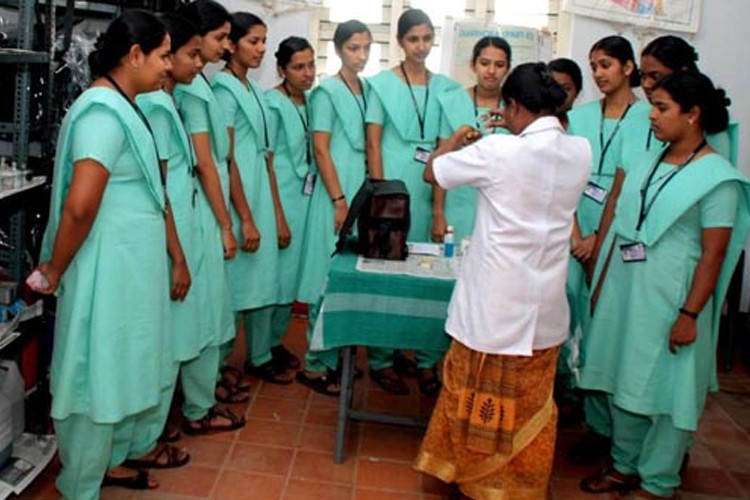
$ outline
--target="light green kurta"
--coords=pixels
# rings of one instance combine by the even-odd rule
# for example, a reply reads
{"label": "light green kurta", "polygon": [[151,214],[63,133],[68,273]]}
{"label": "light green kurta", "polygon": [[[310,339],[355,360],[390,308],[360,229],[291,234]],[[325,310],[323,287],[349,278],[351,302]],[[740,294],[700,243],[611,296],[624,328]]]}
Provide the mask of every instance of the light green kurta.
{"label": "light green kurta", "polygon": [[[197,204],[200,223],[200,238],[203,254],[203,265],[194,286],[206,289],[207,302],[201,310],[206,316],[209,327],[205,333],[208,338],[207,345],[223,345],[235,337],[235,324],[232,311],[223,255],[221,231],[209,202],[202,189],[198,189]],[[208,83],[199,74],[190,85],[178,84],[174,90],[174,96],[187,130],[189,134],[209,133],[212,157],[217,170],[225,202],[229,207],[229,178],[227,158],[229,150],[229,140],[225,121],[218,103]]]}
{"label": "light green kurta", "polygon": [[[365,99],[361,96],[355,97],[338,77],[332,77],[327,79],[313,91],[310,97],[310,103],[312,111],[312,131],[330,133],[329,149],[342,191],[349,204],[364,181],[366,170],[365,137],[362,112],[365,108]],[[300,276],[299,301],[315,304],[322,294],[331,263],[331,255],[334,251],[337,238],[334,228],[334,205],[324,183],[321,178],[311,199],[302,254],[303,261]]]}
{"label": "light green kurta", "polygon": [[[261,236],[259,249],[252,253],[239,251],[234,259],[226,263],[233,310],[239,311],[263,307],[277,302],[277,285],[279,270],[279,256],[275,215],[266,161],[267,147],[265,141],[270,131],[264,131],[263,115],[268,122],[270,111],[265,103],[265,93],[251,80],[252,89],[247,88],[233,75],[218,71],[212,78],[212,87],[230,128],[234,129],[234,157],[239,169],[242,185],[256,226]],[[232,209],[233,228],[238,241],[242,241],[240,221],[236,211]],[[253,96],[253,91],[258,99]]]}
{"label": "light green kurta", "polygon": [[[270,89],[265,93],[270,112],[269,121],[274,151],[273,167],[276,175],[280,199],[291,234],[291,244],[279,252],[279,292],[277,304],[289,304],[297,299],[299,284],[299,274],[307,214],[311,197],[303,194],[305,176],[315,168],[307,163],[307,135],[302,120],[308,125],[309,115],[304,105],[297,106],[283,93],[276,89]],[[312,164],[312,151],[310,151],[311,160]]]}
{"label": "light green kurta", "polygon": [[[651,108],[645,101],[638,101],[632,105],[612,140],[601,164],[601,173],[599,169],[602,147],[600,140],[600,126],[602,115],[601,101],[597,100],[577,107],[570,111],[568,133],[585,137],[590,143],[592,151],[592,172],[590,180],[606,189],[611,190],[617,168],[626,168],[621,159],[624,136],[645,136],[649,125],[640,118],[645,113]],[[569,264],[566,288],[571,313],[570,317],[571,343],[563,350],[570,358],[568,363],[577,369],[578,347],[579,340],[588,329],[590,318],[589,306],[590,294],[586,281],[586,272],[578,261],[572,257]],[[582,234],[585,238],[597,230],[606,201],[599,203],[582,195],[576,214]],[[618,119],[605,119],[603,123],[603,141],[605,146],[616,126]]]}
{"label": "light green kurta", "polygon": [[208,327],[204,316],[200,314],[201,306],[206,303],[205,290],[200,287],[196,287],[194,283],[202,265],[202,248],[198,241],[200,229],[196,204],[197,186],[194,171],[195,157],[190,140],[179,115],[172,96],[162,90],[138,96],[137,103],[148,119],[156,140],[160,160],[167,162],[167,191],[177,232],[193,283],[184,301],[171,301],[171,322],[175,361],[185,361],[196,357],[205,344],[202,334]]}
{"label": "light green kurta", "polygon": [[[418,146],[432,151],[436,146],[440,128],[440,111],[439,98],[443,93],[460,88],[458,83],[440,74],[430,74],[429,83],[429,98],[425,106],[427,86],[421,85],[412,85],[413,97],[406,83],[392,70],[385,70],[369,80],[367,122],[382,125],[381,152],[385,179],[400,179],[404,181],[410,195],[411,226],[408,237],[409,241],[430,241],[432,220],[432,187],[422,180],[424,165],[414,160],[415,151]],[[418,116],[414,105],[415,101],[420,115],[424,117],[424,137],[421,133]]]}
{"label": "light green kurta", "polygon": [[[675,428],[695,431],[708,391],[715,381],[715,353],[721,305],[740,252],[750,230],[750,182],[718,154],[709,154],[689,164],[670,181],[656,200],[640,232],[635,231],[640,205],[640,190],[653,162],[647,155],[627,176],[617,206],[617,215],[602,252],[604,257],[614,248],[590,330],[584,340],[586,356],[582,373],[581,387],[611,393],[614,404],[628,411],[643,415],[670,414]],[[697,319],[698,333],[696,343],[678,348],[676,356],[668,351],[668,340],[672,326],[690,290],[697,263],[702,253],[701,237],[704,227],[735,227],[714,294]],[[643,242],[646,246],[646,261],[623,263],[618,245],[632,241]],[[676,167],[662,163],[655,174],[649,194],[650,199],[667,172]],[[593,282],[600,280],[601,263]]]}
{"label": "light green kurta", "polygon": [[[466,125],[479,130],[484,134],[509,134],[508,130],[501,127],[490,130],[485,127],[490,109],[489,107],[475,107],[468,91],[462,88],[458,88],[438,96],[440,106],[441,118],[440,139],[447,140],[462,126]],[[472,236],[476,214],[477,192],[475,188],[470,186],[462,186],[447,191],[445,202],[445,211],[447,223],[454,227],[454,241],[459,245],[462,238]]]}
{"label": "light green kurta", "polygon": [[91,230],[73,258],[60,283],[51,371],[52,417],[60,421],[73,414],[87,415],[94,423],[115,423],[157,404],[163,388],[172,374],[166,372],[173,359],[169,334],[169,285],[164,214],[165,200],[154,143],[147,129],[129,103],[115,91],[107,88],[92,88],[82,94],[67,113],[59,135],[49,220],[43,244],[42,261],[48,261],[51,256],[75,162],[86,159],[95,160],[109,171],[110,176]]}

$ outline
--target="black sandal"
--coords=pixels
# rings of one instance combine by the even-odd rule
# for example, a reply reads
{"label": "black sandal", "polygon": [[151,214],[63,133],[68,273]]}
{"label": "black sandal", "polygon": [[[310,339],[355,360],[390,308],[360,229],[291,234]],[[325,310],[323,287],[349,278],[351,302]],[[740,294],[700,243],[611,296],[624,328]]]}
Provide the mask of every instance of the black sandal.
{"label": "black sandal", "polygon": [[[134,469],[149,469],[147,468],[164,469],[177,468],[186,465],[190,460],[191,456],[184,448],[180,448],[169,444],[160,444],[156,454],[150,459],[129,459],[124,462],[123,466]],[[160,457],[166,457],[166,461],[160,461]]]}
{"label": "black sandal", "polygon": [[[318,376],[314,377],[309,376],[305,371],[298,371],[295,377],[298,382],[310,388],[316,392],[323,395],[338,397],[340,394],[340,379],[336,377],[335,372],[328,370],[327,372]],[[339,386],[339,389],[333,390],[329,388],[332,386]]]}
{"label": "black sandal", "polygon": [[155,487],[151,485],[149,471],[138,469],[135,476],[117,477],[110,476],[105,474],[101,484],[102,487],[112,486],[135,490],[149,490],[158,488],[158,483]]}
{"label": "black sandal", "polygon": [[580,489],[587,493],[599,494],[617,492],[621,493],[634,491],[638,489],[640,485],[640,477],[636,475],[629,475],[623,474],[611,467],[598,474],[584,479],[580,482]]}
{"label": "black sandal", "polygon": [[[204,435],[222,432],[229,432],[244,427],[246,423],[245,418],[225,408],[214,406],[209,410],[205,416],[198,420],[193,421],[185,420],[183,424],[183,428],[186,434],[193,435]],[[217,424],[212,422],[215,417],[220,417],[230,421],[228,424]]]}
{"label": "black sandal", "polygon": [[[214,395],[216,400],[222,403],[229,404],[240,404],[249,401],[250,397],[250,393],[239,390],[236,386],[230,385],[226,380],[220,379],[217,383]],[[224,391],[222,395],[220,391]]]}
{"label": "black sandal", "polygon": [[418,374],[417,374],[420,392],[429,397],[436,397],[440,392],[442,385],[436,374],[435,368],[427,368],[425,369],[419,369]]}
{"label": "black sandal", "polygon": [[272,360],[271,360],[259,366],[255,366],[248,362],[245,363],[245,372],[249,375],[254,376],[266,382],[281,385],[287,385],[292,383],[294,379],[286,373],[286,370],[281,368]]}
{"label": "black sandal", "polygon": [[417,377],[419,373],[419,370],[416,362],[412,359],[408,357],[401,351],[396,351],[393,358],[393,367],[395,371],[403,376],[413,377]]}
{"label": "black sandal", "polygon": [[270,349],[273,361],[277,366],[279,368],[287,368],[295,371],[301,367],[301,363],[298,357],[282,345],[281,344]]}
{"label": "black sandal", "polygon": [[250,392],[251,388],[250,383],[244,380],[244,375],[241,370],[230,365],[224,365],[219,371],[222,376],[222,380],[231,385],[237,390],[243,392]]}
{"label": "black sandal", "polygon": [[410,392],[409,388],[401,377],[391,368],[393,375],[387,372],[389,368],[378,370],[374,370],[370,369],[370,379],[377,383],[380,388],[389,393],[396,395],[408,395]]}

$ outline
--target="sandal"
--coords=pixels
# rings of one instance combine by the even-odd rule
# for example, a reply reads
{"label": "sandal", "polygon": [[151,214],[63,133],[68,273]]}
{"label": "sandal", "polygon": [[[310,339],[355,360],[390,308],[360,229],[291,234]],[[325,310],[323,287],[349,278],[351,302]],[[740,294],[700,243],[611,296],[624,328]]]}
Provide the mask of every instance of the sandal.
{"label": "sandal", "polygon": [[102,487],[115,486],[135,490],[148,490],[158,488],[158,483],[155,484],[151,482],[149,472],[141,469],[138,469],[135,476],[116,477],[105,474],[101,484]]}
{"label": "sandal", "polygon": [[[333,371],[328,370],[328,371],[317,376],[309,376],[306,371],[298,371],[295,377],[296,381],[310,388],[316,392],[323,395],[336,397],[340,395],[340,390],[339,379]],[[339,387],[336,389],[331,389],[331,387]]]}
{"label": "sandal", "polygon": [[234,387],[236,390],[244,392],[250,392],[251,386],[249,382],[245,381],[244,376],[241,370],[230,365],[225,365],[219,370],[223,380],[228,384]]}
{"label": "sandal", "polygon": [[250,398],[250,394],[247,392],[241,391],[235,386],[230,385],[226,380],[222,379],[217,381],[214,395],[216,400],[222,403],[229,404],[238,404],[247,402]]}
{"label": "sandal", "polygon": [[167,425],[158,440],[161,443],[173,443],[177,442],[182,438],[182,434],[178,427],[172,427],[171,425]]}
{"label": "sandal", "polygon": [[[214,406],[209,410],[205,416],[198,420],[193,421],[185,420],[183,424],[183,428],[186,433],[190,435],[203,435],[233,431],[245,426],[246,421],[243,417],[225,408]],[[213,422],[216,417],[224,418],[230,422],[226,424],[220,424]]]}
{"label": "sandal", "polygon": [[123,466],[134,469],[146,469],[150,468],[163,469],[177,468],[185,465],[189,462],[191,457],[189,453],[183,448],[167,444],[160,444],[154,452],[149,454],[152,458],[129,459],[124,462]]}
{"label": "sandal", "polygon": [[298,357],[282,345],[281,344],[270,349],[273,361],[277,366],[277,368],[287,368],[295,371],[301,367],[301,363]]}
{"label": "sandal", "polygon": [[629,492],[638,489],[640,485],[640,477],[637,475],[628,475],[621,473],[613,468],[608,468],[602,472],[593,476],[588,477],[581,481],[580,488],[583,492],[597,494],[601,493],[622,492]]}
{"label": "sandal", "polygon": [[287,385],[292,383],[294,379],[286,373],[286,370],[280,367],[271,360],[259,366],[255,366],[248,362],[245,363],[245,372],[249,375],[254,376],[266,382],[281,385]]}
{"label": "sandal", "polygon": [[435,368],[425,368],[423,369],[419,369],[417,376],[419,385],[420,393],[429,397],[436,397],[440,392],[442,385],[436,374]]}
{"label": "sandal", "polygon": [[385,391],[395,395],[408,395],[410,392],[409,388],[399,374],[392,368],[385,368],[380,370],[370,370],[370,378],[375,382]]}
{"label": "sandal", "polygon": [[396,351],[393,358],[393,367],[396,372],[404,376],[417,377],[419,372],[417,364],[414,360],[408,357],[401,351]]}

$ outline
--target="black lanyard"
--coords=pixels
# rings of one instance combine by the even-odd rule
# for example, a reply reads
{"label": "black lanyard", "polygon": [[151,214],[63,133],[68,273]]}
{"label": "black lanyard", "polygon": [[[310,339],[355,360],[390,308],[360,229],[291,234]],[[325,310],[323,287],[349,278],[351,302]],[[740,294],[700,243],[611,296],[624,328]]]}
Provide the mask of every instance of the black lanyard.
{"label": "black lanyard", "polygon": [[659,186],[650,201],[647,203],[648,190],[651,184],[658,167],[661,163],[669,150],[669,148],[665,149],[651,168],[649,174],[642,185],[640,191],[641,200],[638,221],[636,227],[636,232],[640,231],[643,224],[658,196],[670,181],[686,166],[692,161],[695,157],[707,144],[705,138],[686,158],[683,162],[665,176],[663,181]]}
{"label": "black lanyard", "polygon": [[618,120],[612,132],[605,143],[604,140],[604,136],[605,106],[605,101],[602,99],[600,125],[599,129],[600,155],[597,171],[597,175],[601,175],[605,156],[622,123],[632,106],[632,102],[630,102]]}
{"label": "black lanyard", "polygon": [[357,95],[349,84],[343,76],[340,70],[338,75],[345,85],[354,99],[360,112],[362,118],[363,126],[365,126],[366,120],[367,103],[366,99],[364,86],[362,81],[357,76],[357,80],[360,86],[361,94],[363,105],[362,105],[357,97]]}
{"label": "black lanyard", "polygon": [[116,90],[131,106],[144,124],[150,134],[156,155],[157,163],[157,170],[158,170],[162,186],[166,196],[166,179],[160,163],[158,148],[153,131],[146,117],[141,110],[133,100],[131,100],[114,78],[107,74],[103,76],[113,85]]}
{"label": "black lanyard", "polygon": [[401,62],[400,67],[411,96],[414,109],[417,116],[420,129],[420,135],[423,142],[425,139],[425,124],[429,99],[429,70],[427,73],[427,80],[424,104],[424,114],[421,114],[419,108],[414,92],[407,73],[405,70],[403,61]]}
{"label": "black lanyard", "polygon": [[[473,86],[473,101],[475,121],[478,129],[481,130],[483,125],[479,123],[478,117],[479,113],[478,108],[477,95],[478,85]],[[502,95],[498,95],[498,101],[496,107],[498,109],[500,108],[502,100]],[[494,133],[497,127],[492,126],[492,132]]]}
{"label": "black lanyard", "polygon": [[306,119],[300,111],[296,102],[292,97],[287,85],[287,81],[285,79],[282,83],[282,87],[286,95],[289,99],[298,115],[302,124],[305,133],[306,141],[306,161],[308,166],[311,166],[312,161],[311,144],[311,139],[309,127],[309,122],[310,120],[306,100],[304,106]]}
{"label": "black lanyard", "polygon": [[255,99],[257,104],[260,111],[261,116],[263,125],[264,139],[265,147],[268,153],[270,145],[268,129],[267,122],[267,118],[259,97],[256,92],[251,83],[247,82],[247,85],[242,80],[228,64],[224,66],[226,69],[250,90]]}

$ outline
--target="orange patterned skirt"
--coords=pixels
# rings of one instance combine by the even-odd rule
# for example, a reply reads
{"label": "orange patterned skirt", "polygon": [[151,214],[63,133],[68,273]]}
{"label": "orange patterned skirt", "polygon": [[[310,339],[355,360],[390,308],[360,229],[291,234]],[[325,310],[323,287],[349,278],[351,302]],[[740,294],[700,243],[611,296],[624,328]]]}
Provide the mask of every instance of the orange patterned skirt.
{"label": "orange patterned skirt", "polygon": [[532,357],[492,355],[474,351],[454,340],[444,362],[444,384],[414,466],[417,470],[434,476],[447,483],[456,483],[464,494],[472,498],[490,500],[541,500],[546,498],[553,462],[556,433],[557,410],[552,397],[559,347],[534,352]]}

